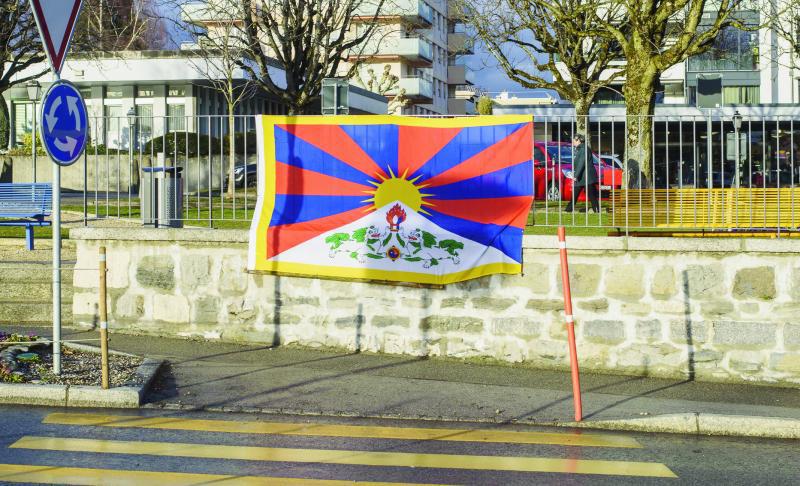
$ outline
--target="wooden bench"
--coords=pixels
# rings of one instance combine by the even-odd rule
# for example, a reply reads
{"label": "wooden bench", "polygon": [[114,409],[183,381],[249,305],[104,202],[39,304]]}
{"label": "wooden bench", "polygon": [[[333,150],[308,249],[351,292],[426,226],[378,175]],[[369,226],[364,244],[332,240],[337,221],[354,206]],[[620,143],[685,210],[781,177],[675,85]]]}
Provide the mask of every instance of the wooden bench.
{"label": "wooden bench", "polygon": [[617,225],[646,228],[727,229],[775,229],[779,228],[794,229],[800,227],[800,188],[727,188],[709,189],[682,188],[678,189],[624,189],[613,192],[607,204]]}
{"label": "wooden bench", "polygon": [[50,221],[46,221],[45,217],[51,215],[52,199],[52,185],[48,183],[0,183],[0,219],[0,226],[24,226],[26,230],[26,248],[32,251],[34,247],[33,226],[50,226]]}

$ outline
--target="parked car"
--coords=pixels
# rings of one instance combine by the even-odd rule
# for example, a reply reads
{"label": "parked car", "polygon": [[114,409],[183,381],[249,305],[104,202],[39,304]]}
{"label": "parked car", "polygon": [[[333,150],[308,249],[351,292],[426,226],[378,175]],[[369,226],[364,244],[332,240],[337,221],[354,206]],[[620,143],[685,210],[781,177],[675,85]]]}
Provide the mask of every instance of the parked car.
{"label": "parked car", "polygon": [[[572,158],[573,148],[571,143],[565,142],[534,142],[534,200],[562,201],[571,200],[573,192],[573,183]],[[621,187],[623,176],[622,170],[600,159],[594,152],[592,156],[595,169],[599,174],[601,197],[608,198],[608,192]],[[585,201],[585,190],[577,200]]]}
{"label": "parked car", "polygon": [[[234,169],[234,179],[236,188],[250,187],[255,187],[257,184],[257,164],[248,164],[246,165],[237,165]],[[228,185],[227,176],[223,187],[227,190]]]}

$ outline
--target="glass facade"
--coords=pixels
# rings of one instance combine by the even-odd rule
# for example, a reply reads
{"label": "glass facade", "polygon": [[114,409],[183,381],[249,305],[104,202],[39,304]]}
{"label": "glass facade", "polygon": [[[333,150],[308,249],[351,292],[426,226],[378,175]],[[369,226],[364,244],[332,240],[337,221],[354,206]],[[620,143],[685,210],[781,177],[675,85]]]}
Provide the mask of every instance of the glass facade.
{"label": "glass facade", "polygon": [[733,27],[727,27],[722,30],[711,48],[705,53],[689,58],[688,63],[688,71],[693,72],[720,71],[753,71],[758,70],[759,58],[758,33],[754,32],[746,32]]}

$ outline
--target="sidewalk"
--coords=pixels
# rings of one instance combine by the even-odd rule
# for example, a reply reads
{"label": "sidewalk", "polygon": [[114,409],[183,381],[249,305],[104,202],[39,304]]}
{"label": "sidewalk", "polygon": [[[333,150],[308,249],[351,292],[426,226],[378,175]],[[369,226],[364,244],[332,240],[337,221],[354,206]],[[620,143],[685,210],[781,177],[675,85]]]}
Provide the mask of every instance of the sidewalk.
{"label": "sidewalk", "polygon": [[[187,410],[232,411],[491,422],[511,422],[628,430],[791,438],[800,438],[800,389],[722,384],[582,373],[584,423],[573,423],[570,373],[538,370],[521,367],[480,365],[447,359],[360,354],[286,347],[274,348],[114,334],[110,337],[111,349],[169,360],[147,398],[145,407]],[[97,338],[97,332],[64,329],[64,340]],[[49,335],[49,329],[35,328],[41,335]]]}

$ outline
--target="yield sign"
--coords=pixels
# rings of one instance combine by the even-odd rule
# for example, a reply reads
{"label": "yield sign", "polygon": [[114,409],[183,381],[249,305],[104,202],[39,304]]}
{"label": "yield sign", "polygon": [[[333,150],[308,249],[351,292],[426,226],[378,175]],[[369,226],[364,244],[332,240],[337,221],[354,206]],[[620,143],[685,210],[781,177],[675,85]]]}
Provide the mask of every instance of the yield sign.
{"label": "yield sign", "polygon": [[76,22],[82,6],[82,0],[30,0],[34,15],[38,25],[41,38],[52,68],[56,74],[60,75]]}

